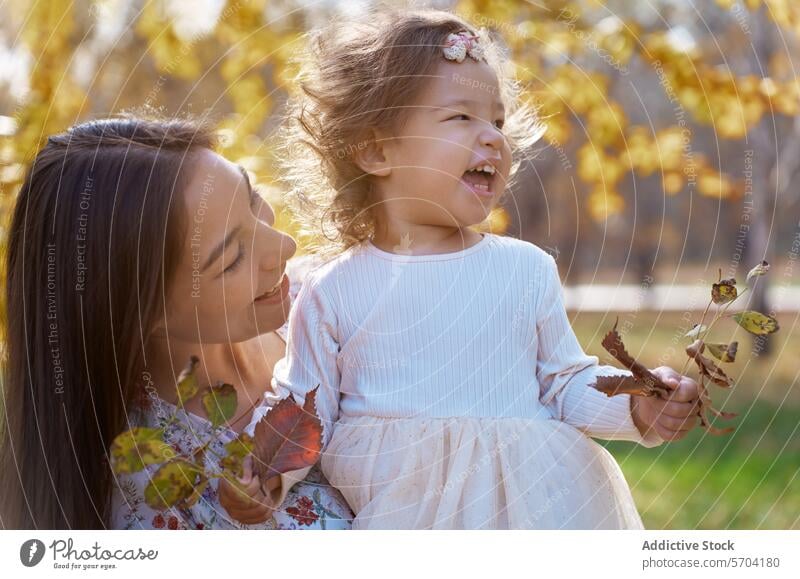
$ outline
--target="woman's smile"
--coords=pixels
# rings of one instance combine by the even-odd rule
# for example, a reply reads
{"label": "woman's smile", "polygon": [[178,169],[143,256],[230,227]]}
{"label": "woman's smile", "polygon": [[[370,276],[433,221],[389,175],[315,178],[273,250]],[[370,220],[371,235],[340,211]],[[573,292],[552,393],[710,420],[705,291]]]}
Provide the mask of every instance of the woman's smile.
{"label": "woman's smile", "polygon": [[284,273],[278,283],[272,288],[255,299],[253,303],[260,304],[277,304],[282,302],[289,294],[289,277]]}

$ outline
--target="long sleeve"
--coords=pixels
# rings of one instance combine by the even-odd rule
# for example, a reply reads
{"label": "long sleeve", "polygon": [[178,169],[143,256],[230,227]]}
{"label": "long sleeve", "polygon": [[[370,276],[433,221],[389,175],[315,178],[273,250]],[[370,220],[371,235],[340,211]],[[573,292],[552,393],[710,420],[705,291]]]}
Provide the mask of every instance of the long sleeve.
{"label": "long sleeve", "polygon": [[622,440],[633,441],[649,448],[663,444],[663,439],[654,431],[649,432],[647,437],[643,437],[633,421],[630,409],[630,395],[626,394],[609,397],[592,387],[598,376],[616,374],[631,375],[629,371],[606,365],[599,365],[598,357],[585,354],[574,333],[565,310],[557,266],[552,256],[547,256],[546,263],[540,279],[543,285],[540,300],[537,305],[536,325],[538,337],[538,348],[536,369],[540,390],[540,400],[556,419],[564,421],[592,437],[608,440]]}
{"label": "long sleeve", "polygon": [[293,394],[297,403],[302,403],[307,393],[319,385],[316,397],[316,407],[323,424],[323,445],[327,445],[332,433],[332,428],[339,416],[339,399],[340,373],[338,365],[339,342],[337,334],[337,323],[335,313],[323,292],[314,281],[311,274],[300,290],[290,312],[286,356],[279,361],[274,368],[272,384],[275,391],[282,395]]}

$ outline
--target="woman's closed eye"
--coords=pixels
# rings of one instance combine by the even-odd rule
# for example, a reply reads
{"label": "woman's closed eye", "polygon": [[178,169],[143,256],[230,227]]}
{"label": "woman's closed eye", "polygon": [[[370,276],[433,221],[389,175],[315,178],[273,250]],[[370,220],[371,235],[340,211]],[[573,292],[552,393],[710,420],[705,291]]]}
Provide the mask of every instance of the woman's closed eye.
{"label": "woman's closed eye", "polygon": [[226,274],[232,273],[239,269],[240,265],[243,263],[245,256],[245,250],[243,242],[239,240],[239,250],[236,258],[229,265],[225,267],[221,275]]}

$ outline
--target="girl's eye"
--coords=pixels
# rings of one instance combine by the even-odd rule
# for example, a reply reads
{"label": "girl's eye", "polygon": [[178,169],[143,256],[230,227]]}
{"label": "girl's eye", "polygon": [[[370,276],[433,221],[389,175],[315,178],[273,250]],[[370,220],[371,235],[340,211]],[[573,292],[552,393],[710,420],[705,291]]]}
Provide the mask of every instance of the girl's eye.
{"label": "girl's eye", "polygon": [[245,254],[243,243],[240,240],[239,245],[239,252],[235,260],[223,270],[223,274],[231,273],[236,271],[244,260]]}
{"label": "girl's eye", "polygon": [[453,119],[464,120],[469,120],[469,116],[465,114],[460,114],[452,117],[448,120],[455,120]]}
{"label": "girl's eye", "polygon": [[503,119],[499,119],[495,122],[495,126],[499,129],[502,130],[504,126],[504,121]]}

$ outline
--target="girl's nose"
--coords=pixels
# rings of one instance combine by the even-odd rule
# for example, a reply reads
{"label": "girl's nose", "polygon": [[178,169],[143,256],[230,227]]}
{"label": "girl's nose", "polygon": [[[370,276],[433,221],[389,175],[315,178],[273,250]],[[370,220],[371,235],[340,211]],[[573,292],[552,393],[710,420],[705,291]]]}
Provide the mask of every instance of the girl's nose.
{"label": "girl's nose", "polygon": [[492,124],[488,124],[482,129],[480,138],[481,140],[481,145],[493,148],[499,150],[503,147],[504,136],[500,130]]}

